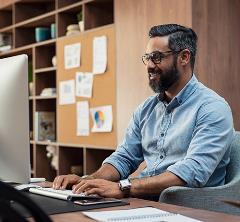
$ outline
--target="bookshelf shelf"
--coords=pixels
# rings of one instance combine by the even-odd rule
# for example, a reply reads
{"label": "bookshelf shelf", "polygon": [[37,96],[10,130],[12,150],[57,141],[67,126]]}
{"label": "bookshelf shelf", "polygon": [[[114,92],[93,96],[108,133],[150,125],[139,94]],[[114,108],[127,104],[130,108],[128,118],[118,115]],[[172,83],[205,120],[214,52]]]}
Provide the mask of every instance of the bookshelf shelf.
{"label": "bookshelf shelf", "polygon": [[89,2],[85,4],[84,12],[85,20],[85,28],[86,30],[114,23],[114,16],[113,11],[114,13],[113,6],[113,1],[109,0],[105,0],[103,1],[89,1]]}
{"label": "bookshelf shelf", "polygon": [[12,25],[13,23],[13,19],[12,21],[13,16],[12,15],[13,11],[12,10],[12,5],[10,5],[4,8],[0,11],[0,29],[3,29],[7,27]]}
{"label": "bookshelf shelf", "polygon": [[23,47],[17,48],[16,48],[12,50],[0,53],[0,57],[15,56],[13,55],[25,54],[29,55],[32,54],[32,47],[28,46]]}
{"label": "bookshelf shelf", "polygon": [[32,47],[36,47],[44,45],[53,44],[57,43],[56,42],[56,39],[50,39],[48,40],[36,43],[33,44]]}
{"label": "bookshelf shelf", "polygon": [[58,37],[60,37],[65,36],[67,31],[67,27],[71,24],[78,24],[77,15],[80,11],[84,11],[83,10],[82,2],[78,3],[80,4],[74,4],[74,7],[69,8],[65,8],[61,10],[58,10],[57,16],[58,22]]}
{"label": "bookshelf shelf", "polygon": [[114,147],[102,146],[101,147],[92,145],[93,144],[82,144],[80,143],[76,144],[70,143],[66,143],[58,142],[57,144],[60,146],[68,147],[83,148],[89,148],[95,150],[93,149],[100,150],[107,150],[114,151],[115,149]]}
{"label": "bookshelf shelf", "polygon": [[58,0],[56,6],[57,9],[60,9],[66,7],[70,5],[75,5],[73,4],[81,2],[84,0]]}
{"label": "bookshelf shelf", "polygon": [[12,25],[10,26],[8,26],[0,29],[0,33],[12,33],[13,31],[14,26]]}
{"label": "bookshelf shelf", "polygon": [[52,168],[51,164],[51,160],[47,157],[47,154],[46,145],[38,144],[36,144],[36,157],[34,165],[35,165],[35,175],[38,177],[43,177],[47,179],[48,181],[52,181],[56,176],[57,175],[57,171],[56,170]]}
{"label": "bookshelf shelf", "polygon": [[35,48],[35,52],[36,58],[41,58],[42,56],[42,59],[37,59],[35,63],[35,70],[44,69],[49,69],[47,68],[52,67],[52,59],[55,55],[56,57],[56,49],[55,42],[47,42],[47,44],[37,45]]}
{"label": "bookshelf shelf", "polygon": [[75,173],[71,171],[74,166],[75,168],[78,167],[79,171],[77,174],[78,174],[81,176],[83,175],[83,171],[84,153],[84,149],[80,148],[66,147],[62,146],[60,147],[59,148],[59,163],[62,163],[60,164],[59,165],[59,174],[64,174]]}
{"label": "bookshelf shelf", "polygon": [[21,27],[31,27],[44,26],[48,26],[50,24],[55,22],[55,11],[54,11],[43,15],[35,17],[25,21],[21,22],[20,22],[16,24],[15,25],[16,28]]}
{"label": "bookshelf shelf", "polygon": [[35,1],[23,0],[14,4],[15,16],[15,23],[19,23],[23,21],[26,21],[30,19],[45,15],[46,13],[46,15],[52,12],[56,9],[55,4],[55,0],[41,0]]}
{"label": "bookshelf shelf", "polygon": [[53,96],[34,96],[33,98],[37,100],[48,100],[55,99],[58,97],[55,95]]}
{"label": "bookshelf shelf", "polygon": [[37,43],[35,43],[24,46],[18,47],[6,52],[2,53],[0,53],[0,57],[7,56],[7,55],[11,55],[23,53],[26,51],[26,54],[29,54],[29,51],[31,51],[33,47],[43,46],[45,45],[54,44],[56,43],[56,39],[51,39],[49,40],[44,41]]}
{"label": "bookshelf shelf", "polygon": [[49,141],[34,141],[35,144],[40,145],[47,145],[58,146],[58,143]]}
{"label": "bookshelf shelf", "polygon": [[88,175],[96,171],[102,163],[101,161],[110,155],[113,151],[109,150],[89,149],[91,148],[87,149],[86,150],[85,157],[86,159],[85,163],[85,167],[84,167],[86,170],[85,174]]}
{"label": "bookshelf shelf", "polygon": [[43,73],[47,72],[56,71],[56,67],[45,67],[47,68],[35,69],[34,72],[37,73]]}
{"label": "bookshelf shelf", "polygon": [[58,13],[63,12],[67,12],[65,11],[72,12],[77,12],[77,10],[76,10],[78,7],[84,5],[82,4],[87,2],[86,1],[82,2],[84,1],[75,1],[76,3],[71,4],[67,6],[61,8],[57,10]]}

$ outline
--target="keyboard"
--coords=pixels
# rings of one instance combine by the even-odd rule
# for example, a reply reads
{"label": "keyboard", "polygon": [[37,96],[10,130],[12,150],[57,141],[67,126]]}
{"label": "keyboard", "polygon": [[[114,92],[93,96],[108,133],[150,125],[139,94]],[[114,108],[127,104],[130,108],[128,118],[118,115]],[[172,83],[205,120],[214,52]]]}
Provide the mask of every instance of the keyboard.
{"label": "keyboard", "polygon": [[36,194],[50,197],[64,200],[68,200],[73,201],[78,200],[95,199],[99,199],[103,198],[97,195],[85,195],[84,193],[76,194],[73,193],[72,190],[58,190],[51,188],[35,187],[37,188],[31,188],[30,187],[29,192]]}
{"label": "keyboard", "polygon": [[31,188],[39,188],[40,186],[33,184],[21,184],[13,187],[16,189],[22,191],[26,191],[30,189]]}

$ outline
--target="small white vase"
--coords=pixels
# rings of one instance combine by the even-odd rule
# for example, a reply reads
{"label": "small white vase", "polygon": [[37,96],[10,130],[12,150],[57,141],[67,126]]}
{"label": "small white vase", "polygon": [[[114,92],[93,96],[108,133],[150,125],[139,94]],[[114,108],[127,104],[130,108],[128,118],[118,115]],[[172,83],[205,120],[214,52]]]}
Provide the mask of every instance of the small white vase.
{"label": "small white vase", "polygon": [[84,21],[79,21],[78,25],[79,23],[79,28],[82,33],[84,30]]}

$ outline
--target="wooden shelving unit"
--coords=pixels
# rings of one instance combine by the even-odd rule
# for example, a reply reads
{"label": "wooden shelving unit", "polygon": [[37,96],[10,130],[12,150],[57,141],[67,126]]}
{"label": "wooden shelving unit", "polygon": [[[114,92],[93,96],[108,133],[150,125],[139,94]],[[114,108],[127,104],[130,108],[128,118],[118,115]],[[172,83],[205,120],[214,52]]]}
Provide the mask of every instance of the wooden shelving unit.
{"label": "wooden shelving unit", "polygon": [[[49,180],[53,180],[56,175],[71,173],[71,166],[82,166],[82,174],[91,173],[99,167],[106,156],[110,155],[114,151],[115,147],[108,148],[83,144],[68,142],[70,143],[62,143],[58,141],[57,125],[56,128],[56,141],[38,141],[34,139],[36,131],[35,116],[35,112],[48,111],[55,112],[57,120],[57,114],[58,95],[48,96],[41,96],[42,90],[46,88],[57,88],[58,67],[52,66],[52,60],[53,56],[57,55],[57,43],[60,39],[69,38],[65,36],[68,25],[77,23],[77,15],[81,10],[86,32],[90,32],[96,28],[101,29],[101,27],[114,23],[113,0],[41,0],[35,1],[23,0],[19,0],[0,8],[0,33],[10,34],[12,37],[12,50],[0,53],[0,58],[22,54],[27,54],[32,68],[33,80],[33,91],[29,98],[30,140],[31,168],[32,176],[39,177],[44,177]],[[50,27],[53,22],[56,26],[56,39],[51,39],[40,42],[36,42],[35,37],[35,27]],[[46,146],[52,146],[56,148],[58,156],[58,169],[56,170],[51,166],[51,162],[47,155]]]}

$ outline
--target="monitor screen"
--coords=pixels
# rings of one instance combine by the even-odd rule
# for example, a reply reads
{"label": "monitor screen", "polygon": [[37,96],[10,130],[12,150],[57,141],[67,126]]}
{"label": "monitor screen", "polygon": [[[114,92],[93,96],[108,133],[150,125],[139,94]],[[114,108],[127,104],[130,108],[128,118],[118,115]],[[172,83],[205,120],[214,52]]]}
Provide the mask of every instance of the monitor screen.
{"label": "monitor screen", "polygon": [[30,156],[29,133],[29,110],[28,87],[28,59],[26,54],[12,57],[0,59],[0,179],[4,181],[23,183],[28,183],[30,180]]}

